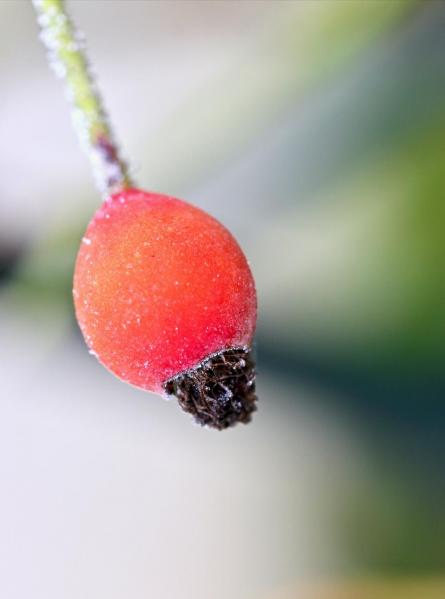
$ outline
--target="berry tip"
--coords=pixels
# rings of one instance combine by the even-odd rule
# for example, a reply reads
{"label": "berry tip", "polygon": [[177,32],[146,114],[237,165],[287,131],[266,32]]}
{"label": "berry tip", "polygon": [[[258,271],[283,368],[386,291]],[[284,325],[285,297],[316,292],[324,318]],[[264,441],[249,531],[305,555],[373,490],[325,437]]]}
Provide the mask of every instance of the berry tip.
{"label": "berry tip", "polygon": [[164,386],[167,395],[175,395],[182,409],[193,416],[196,422],[202,425],[221,430],[233,426],[239,422],[246,424],[250,422],[252,413],[256,410],[255,377],[255,366],[252,356],[251,348],[244,347],[227,349],[212,355],[205,359],[196,367],[180,374],[167,381]]}

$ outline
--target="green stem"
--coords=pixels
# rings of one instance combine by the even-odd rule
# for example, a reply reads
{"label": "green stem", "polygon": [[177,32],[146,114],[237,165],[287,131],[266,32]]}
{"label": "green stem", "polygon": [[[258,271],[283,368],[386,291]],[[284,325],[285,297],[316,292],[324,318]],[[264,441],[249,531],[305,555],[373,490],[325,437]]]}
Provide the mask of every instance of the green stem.
{"label": "green stem", "polygon": [[63,0],[32,0],[41,30],[41,38],[47,50],[49,62],[58,76],[65,80],[67,91],[73,107],[73,119],[81,141],[90,156],[97,185],[102,193],[106,195],[132,186],[127,166],[120,156],[100,97],[89,69],[79,33],[67,14]]}

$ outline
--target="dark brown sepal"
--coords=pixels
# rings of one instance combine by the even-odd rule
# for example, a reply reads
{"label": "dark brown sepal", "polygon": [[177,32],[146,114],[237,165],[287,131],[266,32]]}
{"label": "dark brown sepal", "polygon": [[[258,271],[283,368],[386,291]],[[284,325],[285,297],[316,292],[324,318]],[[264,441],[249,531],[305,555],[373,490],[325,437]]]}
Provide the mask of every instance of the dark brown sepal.
{"label": "dark brown sepal", "polygon": [[251,414],[256,410],[255,379],[255,366],[252,356],[252,348],[231,348],[210,356],[204,360],[195,368],[180,374],[169,380],[163,385],[167,394],[176,396],[180,405],[185,412],[192,414],[199,424],[222,430],[232,426],[239,422],[246,424],[251,420]]}

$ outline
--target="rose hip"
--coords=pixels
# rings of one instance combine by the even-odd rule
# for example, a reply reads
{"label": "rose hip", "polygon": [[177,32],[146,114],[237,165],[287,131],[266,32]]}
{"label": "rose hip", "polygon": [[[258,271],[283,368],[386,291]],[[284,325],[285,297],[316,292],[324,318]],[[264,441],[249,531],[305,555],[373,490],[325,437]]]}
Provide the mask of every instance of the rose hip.
{"label": "rose hip", "polygon": [[246,423],[255,407],[254,370],[250,349],[256,322],[256,296],[253,278],[245,256],[232,235],[215,219],[203,211],[183,201],[164,195],[133,189],[127,189],[110,196],[96,213],[87,228],[76,262],[73,293],[77,318],[87,344],[103,365],[124,381],[146,390],[176,395],[185,410],[193,414],[198,422],[221,429],[241,421]]}

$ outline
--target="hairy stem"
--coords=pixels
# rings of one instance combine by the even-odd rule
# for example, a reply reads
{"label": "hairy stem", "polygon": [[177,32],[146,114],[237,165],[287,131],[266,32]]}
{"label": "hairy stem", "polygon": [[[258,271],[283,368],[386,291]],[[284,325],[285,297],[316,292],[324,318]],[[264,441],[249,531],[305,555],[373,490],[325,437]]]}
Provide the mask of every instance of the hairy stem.
{"label": "hairy stem", "polygon": [[73,119],[81,141],[90,156],[97,185],[101,193],[106,195],[132,186],[127,166],[120,156],[99,94],[89,68],[81,36],[66,12],[63,0],[32,0],[41,30],[41,38],[47,50],[49,63],[60,78],[64,79],[68,95],[73,107]]}

